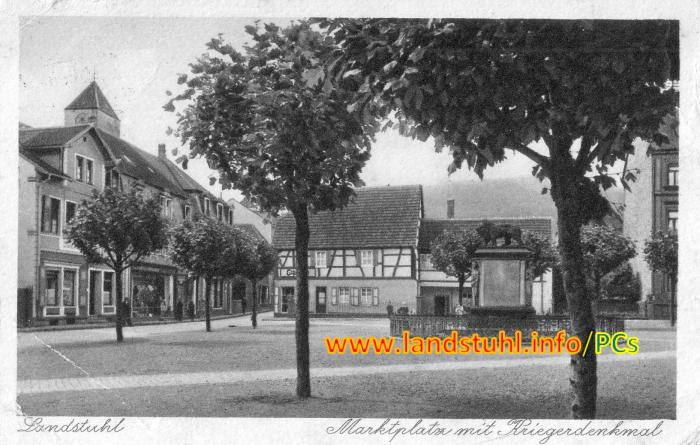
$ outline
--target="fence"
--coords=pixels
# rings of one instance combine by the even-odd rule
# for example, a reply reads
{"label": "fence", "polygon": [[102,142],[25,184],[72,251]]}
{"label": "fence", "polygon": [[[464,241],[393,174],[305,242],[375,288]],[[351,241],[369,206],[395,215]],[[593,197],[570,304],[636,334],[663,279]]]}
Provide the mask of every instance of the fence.
{"label": "fence", "polygon": [[[496,336],[501,329],[506,335],[513,336],[516,330],[520,330],[524,338],[529,336],[530,331],[536,331],[542,336],[552,336],[557,332],[561,330],[572,332],[570,319],[566,316],[546,315],[536,315],[525,317],[512,317],[483,315],[479,316],[470,315],[458,316],[395,315],[390,318],[390,329],[391,335],[396,337],[401,336],[403,331],[408,330],[412,336],[422,337],[435,336],[447,336],[452,330],[457,331],[462,335],[470,335],[476,333],[483,336]],[[624,330],[624,320],[610,317],[597,317],[596,322],[596,331],[612,333]]]}

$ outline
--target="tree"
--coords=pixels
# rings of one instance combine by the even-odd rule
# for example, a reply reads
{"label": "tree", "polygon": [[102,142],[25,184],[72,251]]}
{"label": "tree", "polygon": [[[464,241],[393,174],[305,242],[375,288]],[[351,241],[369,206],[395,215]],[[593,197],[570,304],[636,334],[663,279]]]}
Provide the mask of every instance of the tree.
{"label": "tree", "polygon": [[212,281],[215,277],[226,276],[233,276],[235,272],[234,268],[239,263],[237,255],[238,249],[237,239],[231,226],[207,217],[201,217],[191,221],[185,221],[170,231],[170,249],[173,262],[196,275],[204,277],[206,282],[205,297],[205,323],[207,332],[211,332],[210,311],[210,294]]}
{"label": "tree", "polygon": [[484,242],[482,238],[475,230],[451,231],[446,230],[431,243],[431,249],[432,261],[436,268],[448,275],[456,277],[458,281],[458,291],[459,305],[462,305],[463,297],[463,287],[467,276],[471,271],[474,253]]}
{"label": "tree", "polygon": [[670,307],[670,322],[672,326],[675,324],[675,316],[674,309],[677,284],[678,268],[678,242],[677,233],[674,231],[666,233],[659,231],[646,241],[644,250],[645,260],[652,270],[668,275],[671,282]]}
{"label": "tree", "polygon": [[251,321],[254,329],[257,327],[257,288],[258,282],[270,274],[274,269],[277,263],[277,252],[265,239],[259,240],[247,235],[247,240],[240,244],[243,250],[240,255],[241,259],[240,275],[250,280],[253,288]]}
{"label": "tree", "polygon": [[89,263],[103,263],[114,270],[116,281],[116,328],[117,342],[123,342],[122,326],[124,314],[122,314],[123,286],[122,273],[135,264],[142,258],[164,248],[167,243],[166,224],[161,215],[160,203],[153,197],[146,198],[138,188],[134,187],[127,192],[106,188],[103,193],[94,192],[91,200],[83,200],[77,210],[73,225],[67,235],[70,241],[86,258]]}
{"label": "tree", "polygon": [[[284,208],[290,211],[296,221],[295,250],[297,263],[296,342],[297,370],[297,396],[305,398],[311,395],[309,364],[309,311],[308,268],[309,212],[337,209],[344,206],[353,195],[353,187],[362,185],[359,173],[369,157],[373,120],[368,116],[363,120],[346,109],[350,94],[333,88],[326,76],[325,61],[334,46],[333,40],[311,29],[308,23],[302,22],[283,29],[271,24],[245,27],[254,42],[240,53],[219,36],[208,43],[209,55],[205,55],[192,64],[191,75],[181,75],[178,80],[186,89],[167,104],[165,110],[175,110],[175,102],[185,101],[185,109],[178,113],[179,124],[176,132],[189,149],[189,157],[204,156],[211,168],[218,170],[220,182],[224,188],[234,187],[262,210],[275,215]],[[188,156],[182,159],[185,166]]]}
{"label": "tree", "polygon": [[[548,190],[556,206],[559,243],[564,283],[574,335],[585,341],[596,327],[587,289],[580,235],[583,224],[602,216],[610,207],[599,191],[618,182],[609,169],[635,150],[632,142],[637,138],[662,142],[668,138],[657,131],[662,118],[673,110],[678,101],[677,92],[665,87],[668,79],[678,79],[678,22],[658,21],[393,19],[316,19],[317,25],[335,37],[339,46],[330,70],[337,85],[356,94],[349,108],[359,114],[369,114],[379,118],[392,118],[385,126],[397,126],[400,134],[425,141],[431,136],[438,151],[448,147],[453,157],[450,173],[465,165],[481,177],[485,169],[518,152],[533,161],[533,175],[550,183]],[[573,418],[595,418],[597,379],[596,354],[572,355]],[[634,175],[627,170],[617,178],[625,188]]]}
{"label": "tree", "polygon": [[626,262],[606,275],[603,279],[601,285],[601,299],[621,300],[627,302],[638,302],[641,297],[641,283],[639,278],[634,272],[630,263]]}
{"label": "tree", "polygon": [[533,255],[528,261],[528,266],[531,272],[532,279],[535,279],[541,276],[559,263],[559,257],[557,252],[547,237],[538,233],[530,231],[523,231],[521,239],[523,247],[531,251]]}
{"label": "tree", "polygon": [[595,224],[585,226],[582,231],[581,242],[586,274],[592,286],[592,297],[596,302],[601,296],[601,284],[604,277],[637,255],[633,241],[609,226]]}

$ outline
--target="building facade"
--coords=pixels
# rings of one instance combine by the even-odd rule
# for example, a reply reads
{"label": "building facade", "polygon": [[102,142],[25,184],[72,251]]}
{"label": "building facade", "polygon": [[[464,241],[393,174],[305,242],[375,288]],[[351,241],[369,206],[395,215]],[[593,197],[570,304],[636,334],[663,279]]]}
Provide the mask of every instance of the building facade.
{"label": "building facade", "polygon": [[[200,214],[234,225],[233,207],[210,193],[166,157],[164,144],[159,145],[157,157],[120,138],[120,121],[98,85],[93,81],[65,110],[65,123],[63,127],[33,128],[21,123],[19,133],[19,181],[18,318],[20,324],[37,319],[57,319],[69,317],[110,317],[116,314],[116,285],[114,271],[103,265],[86,263],[80,252],[65,237],[77,208],[83,200],[91,199],[92,194],[110,188],[125,190],[135,187],[142,189],[143,193],[160,199],[162,215],[173,225]],[[198,312],[203,309],[205,283],[203,279],[191,276],[174,265],[163,251],[143,259],[125,272],[123,285],[124,297],[129,303],[134,316],[156,316],[171,313],[176,301],[193,302]],[[244,305],[238,301],[246,296],[235,290],[240,286],[233,280],[216,279],[211,291],[212,313],[233,313]]]}
{"label": "building facade", "polygon": [[641,283],[641,311],[651,318],[668,318],[671,292],[672,288],[669,278],[663,274],[651,271],[643,256],[645,241],[658,231],[666,232],[678,230],[679,188],[679,150],[677,142],[677,126],[674,130],[676,135],[675,141],[660,147],[638,141],[635,145],[635,153],[627,158],[627,168],[637,173],[637,180],[629,185],[631,190],[625,193],[625,200],[623,232],[635,242],[637,254],[630,262]]}
{"label": "building facade", "polygon": [[[386,314],[390,304],[396,312],[403,307],[409,313],[440,315],[453,313],[457,302],[457,280],[434,269],[430,256],[430,242],[443,231],[477,227],[483,220],[436,220],[424,218],[422,186],[399,186],[395,187],[367,187],[358,189],[354,200],[344,208],[333,212],[320,212],[310,215],[309,272],[310,312],[320,314]],[[279,263],[275,274],[274,291],[274,307],[276,315],[289,315],[294,313],[297,261],[294,249],[295,224],[292,215],[285,215],[277,219],[273,236],[273,245],[279,252]],[[540,299],[532,299],[536,310],[543,313],[551,311],[551,279],[548,274],[535,281],[533,294]],[[509,224],[520,225],[525,230],[535,230],[551,239],[551,218],[507,220]],[[466,283],[465,294],[471,294],[471,283]]]}

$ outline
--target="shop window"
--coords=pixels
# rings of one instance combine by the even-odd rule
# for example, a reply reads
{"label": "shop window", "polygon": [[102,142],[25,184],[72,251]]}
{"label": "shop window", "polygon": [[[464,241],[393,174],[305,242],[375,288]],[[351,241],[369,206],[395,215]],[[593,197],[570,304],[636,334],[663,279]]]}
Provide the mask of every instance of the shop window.
{"label": "shop window", "polygon": [[42,198],[42,210],[41,231],[44,233],[59,234],[59,224],[60,206],[61,202],[59,199],[43,195]]}
{"label": "shop window", "polygon": [[76,272],[72,270],[63,270],[63,291],[62,295],[63,299],[63,306],[75,306],[75,299],[76,285],[75,280],[76,276]]}
{"label": "shop window", "polygon": [[57,299],[58,291],[60,270],[47,270],[45,279],[46,285],[46,306],[58,306],[58,301]]}

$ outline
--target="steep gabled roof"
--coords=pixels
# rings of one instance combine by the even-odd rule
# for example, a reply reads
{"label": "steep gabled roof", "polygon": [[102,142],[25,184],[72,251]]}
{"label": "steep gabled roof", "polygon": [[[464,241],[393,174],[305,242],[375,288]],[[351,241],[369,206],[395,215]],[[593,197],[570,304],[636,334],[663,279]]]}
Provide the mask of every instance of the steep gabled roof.
{"label": "steep gabled roof", "polygon": [[89,129],[91,125],[77,125],[79,126],[20,129],[19,134],[19,146],[26,148],[55,147],[64,145],[83,132]]}
{"label": "steep gabled roof", "polygon": [[[442,234],[445,230],[450,231],[474,230],[483,223],[484,219],[455,220],[451,219],[423,219],[421,223],[418,249],[422,253],[426,253],[430,251],[430,245],[435,238]],[[509,218],[488,219],[488,221],[494,224],[509,224],[518,227],[524,231],[531,231],[546,236],[550,241],[552,238],[552,219],[547,217],[545,218],[519,218],[507,219]]]}
{"label": "steep gabled roof", "polygon": [[[346,207],[335,211],[324,211],[309,215],[310,234],[309,249],[332,248],[358,248],[403,247],[416,245],[421,212],[422,186],[395,186],[393,187],[370,187],[355,189],[356,196]],[[295,245],[295,222],[291,213],[280,217],[276,222],[273,235],[273,246],[278,249],[293,249]]]}
{"label": "steep gabled roof", "polygon": [[99,109],[112,117],[119,119],[103,93],[95,81],[93,81],[64,109],[69,110],[92,109]]}
{"label": "steep gabled roof", "polygon": [[159,188],[169,190],[177,194],[184,195],[184,191],[180,188],[178,184],[169,178],[167,173],[164,174],[162,165],[155,156],[150,154],[127,142],[122,139],[100,129],[96,129],[97,133],[106,146],[107,145],[117,160],[119,172],[140,179],[149,184]]}

